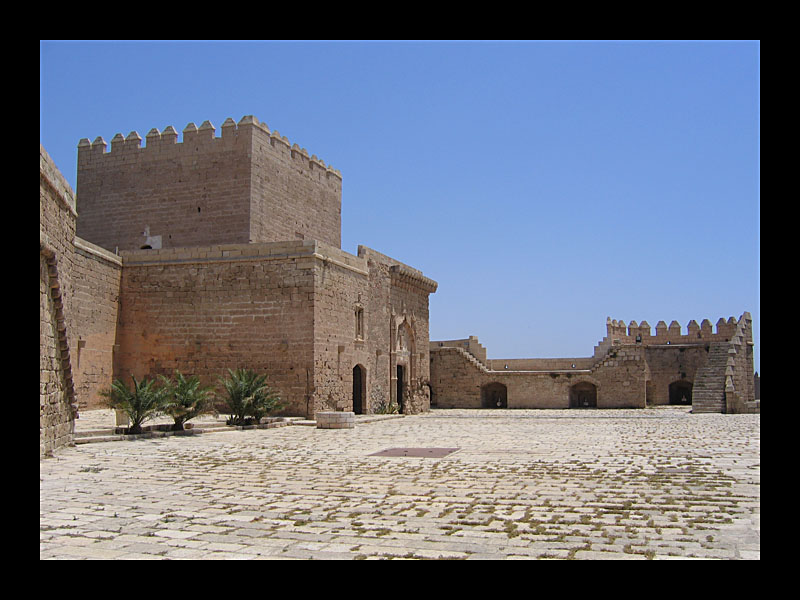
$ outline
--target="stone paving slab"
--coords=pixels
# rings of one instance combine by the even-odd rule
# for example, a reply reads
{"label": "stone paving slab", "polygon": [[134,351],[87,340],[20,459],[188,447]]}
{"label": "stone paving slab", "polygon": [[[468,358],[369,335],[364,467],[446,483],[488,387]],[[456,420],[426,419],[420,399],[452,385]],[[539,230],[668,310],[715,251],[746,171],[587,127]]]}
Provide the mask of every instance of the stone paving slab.
{"label": "stone paving slab", "polygon": [[[636,410],[435,410],[426,414],[358,424],[352,429],[284,428],[221,432],[210,436],[173,437],[75,446],[40,461],[40,559],[49,559],[463,559],[760,559],[760,415],[691,415],[684,406]],[[390,448],[460,448],[441,458],[371,455]],[[81,415],[87,428],[109,418],[86,411]]]}

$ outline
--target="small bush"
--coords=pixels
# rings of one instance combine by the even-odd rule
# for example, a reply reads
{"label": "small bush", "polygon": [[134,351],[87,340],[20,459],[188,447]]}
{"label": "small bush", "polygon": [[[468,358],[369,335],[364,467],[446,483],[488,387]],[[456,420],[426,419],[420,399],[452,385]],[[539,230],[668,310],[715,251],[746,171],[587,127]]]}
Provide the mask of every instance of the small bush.
{"label": "small bush", "polygon": [[163,411],[174,419],[173,430],[182,431],[186,422],[197,416],[212,411],[212,386],[202,386],[197,376],[185,377],[180,371],[176,370],[172,379],[161,375],[162,382],[166,393]]}
{"label": "small bush", "polygon": [[145,378],[140,382],[132,375],[133,385],[132,391],[119,379],[114,381],[111,388],[100,392],[106,400],[106,405],[111,408],[125,412],[130,420],[131,424],[128,430],[129,433],[141,433],[142,429],[141,425],[144,421],[162,413],[165,405],[166,389],[157,387],[157,381]]}
{"label": "small bush", "polygon": [[240,368],[234,371],[228,368],[228,377],[219,379],[223,389],[222,400],[227,408],[230,415],[228,425],[247,425],[251,419],[256,423],[263,417],[285,405],[276,391],[272,390],[267,383],[267,375],[258,375],[251,369]]}
{"label": "small bush", "polygon": [[391,399],[385,399],[377,402],[374,409],[374,414],[399,414],[399,408],[397,404],[391,401]]}

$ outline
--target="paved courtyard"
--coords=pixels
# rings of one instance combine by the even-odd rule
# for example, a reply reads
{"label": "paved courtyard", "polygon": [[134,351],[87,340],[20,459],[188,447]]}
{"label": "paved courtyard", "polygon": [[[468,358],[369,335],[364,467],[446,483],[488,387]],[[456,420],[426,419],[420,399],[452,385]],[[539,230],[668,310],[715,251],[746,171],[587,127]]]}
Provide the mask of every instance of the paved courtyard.
{"label": "paved courtyard", "polygon": [[[388,559],[410,558],[481,559],[760,559],[760,415],[691,415],[685,407],[666,407],[640,410],[434,410],[428,414],[365,423],[359,415],[354,429],[323,429],[301,426],[79,445],[40,461],[40,559]],[[458,449],[444,456],[371,456],[391,448]],[[107,413],[84,413],[78,427],[106,418]]]}

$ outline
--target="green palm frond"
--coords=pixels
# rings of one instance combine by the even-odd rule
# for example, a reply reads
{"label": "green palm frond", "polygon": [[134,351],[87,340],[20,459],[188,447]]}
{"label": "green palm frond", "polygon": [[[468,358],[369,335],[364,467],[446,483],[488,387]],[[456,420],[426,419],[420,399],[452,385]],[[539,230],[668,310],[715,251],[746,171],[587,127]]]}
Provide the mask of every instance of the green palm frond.
{"label": "green palm frond", "polygon": [[225,394],[222,399],[225,403],[231,416],[230,422],[237,424],[242,424],[250,417],[257,421],[271,412],[280,408],[284,405],[276,391],[272,390],[268,384],[266,375],[258,375],[254,370],[240,368],[235,370],[228,369],[228,377],[220,380]]}
{"label": "green palm frond", "polygon": [[211,386],[202,386],[199,377],[193,376],[187,378],[177,369],[171,379],[161,375],[162,384],[166,390],[166,396],[164,408],[164,412],[173,418],[176,430],[181,430],[186,422],[199,415],[209,411],[212,399],[211,394],[212,390]]}
{"label": "green palm frond", "polygon": [[101,395],[106,398],[107,406],[126,413],[131,422],[130,431],[135,433],[141,431],[141,426],[144,421],[157,415],[163,411],[166,391],[163,387],[159,388],[155,380],[145,378],[139,382],[135,377],[131,376],[133,383],[133,388],[129,389],[122,380],[115,380],[110,389],[101,391]]}

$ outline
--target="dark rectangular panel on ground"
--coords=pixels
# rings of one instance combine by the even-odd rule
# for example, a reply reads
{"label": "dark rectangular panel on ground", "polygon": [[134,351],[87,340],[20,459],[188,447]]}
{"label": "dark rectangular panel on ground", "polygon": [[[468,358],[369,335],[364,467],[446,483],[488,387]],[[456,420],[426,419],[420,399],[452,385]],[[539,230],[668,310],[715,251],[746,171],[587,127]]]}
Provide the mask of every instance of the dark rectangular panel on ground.
{"label": "dark rectangular panel on ground", "polygon": [[460,449],[458,448],[391,448],[369,455],[372,456],[407,457],[421,457],[440,458],[448,455]]}

